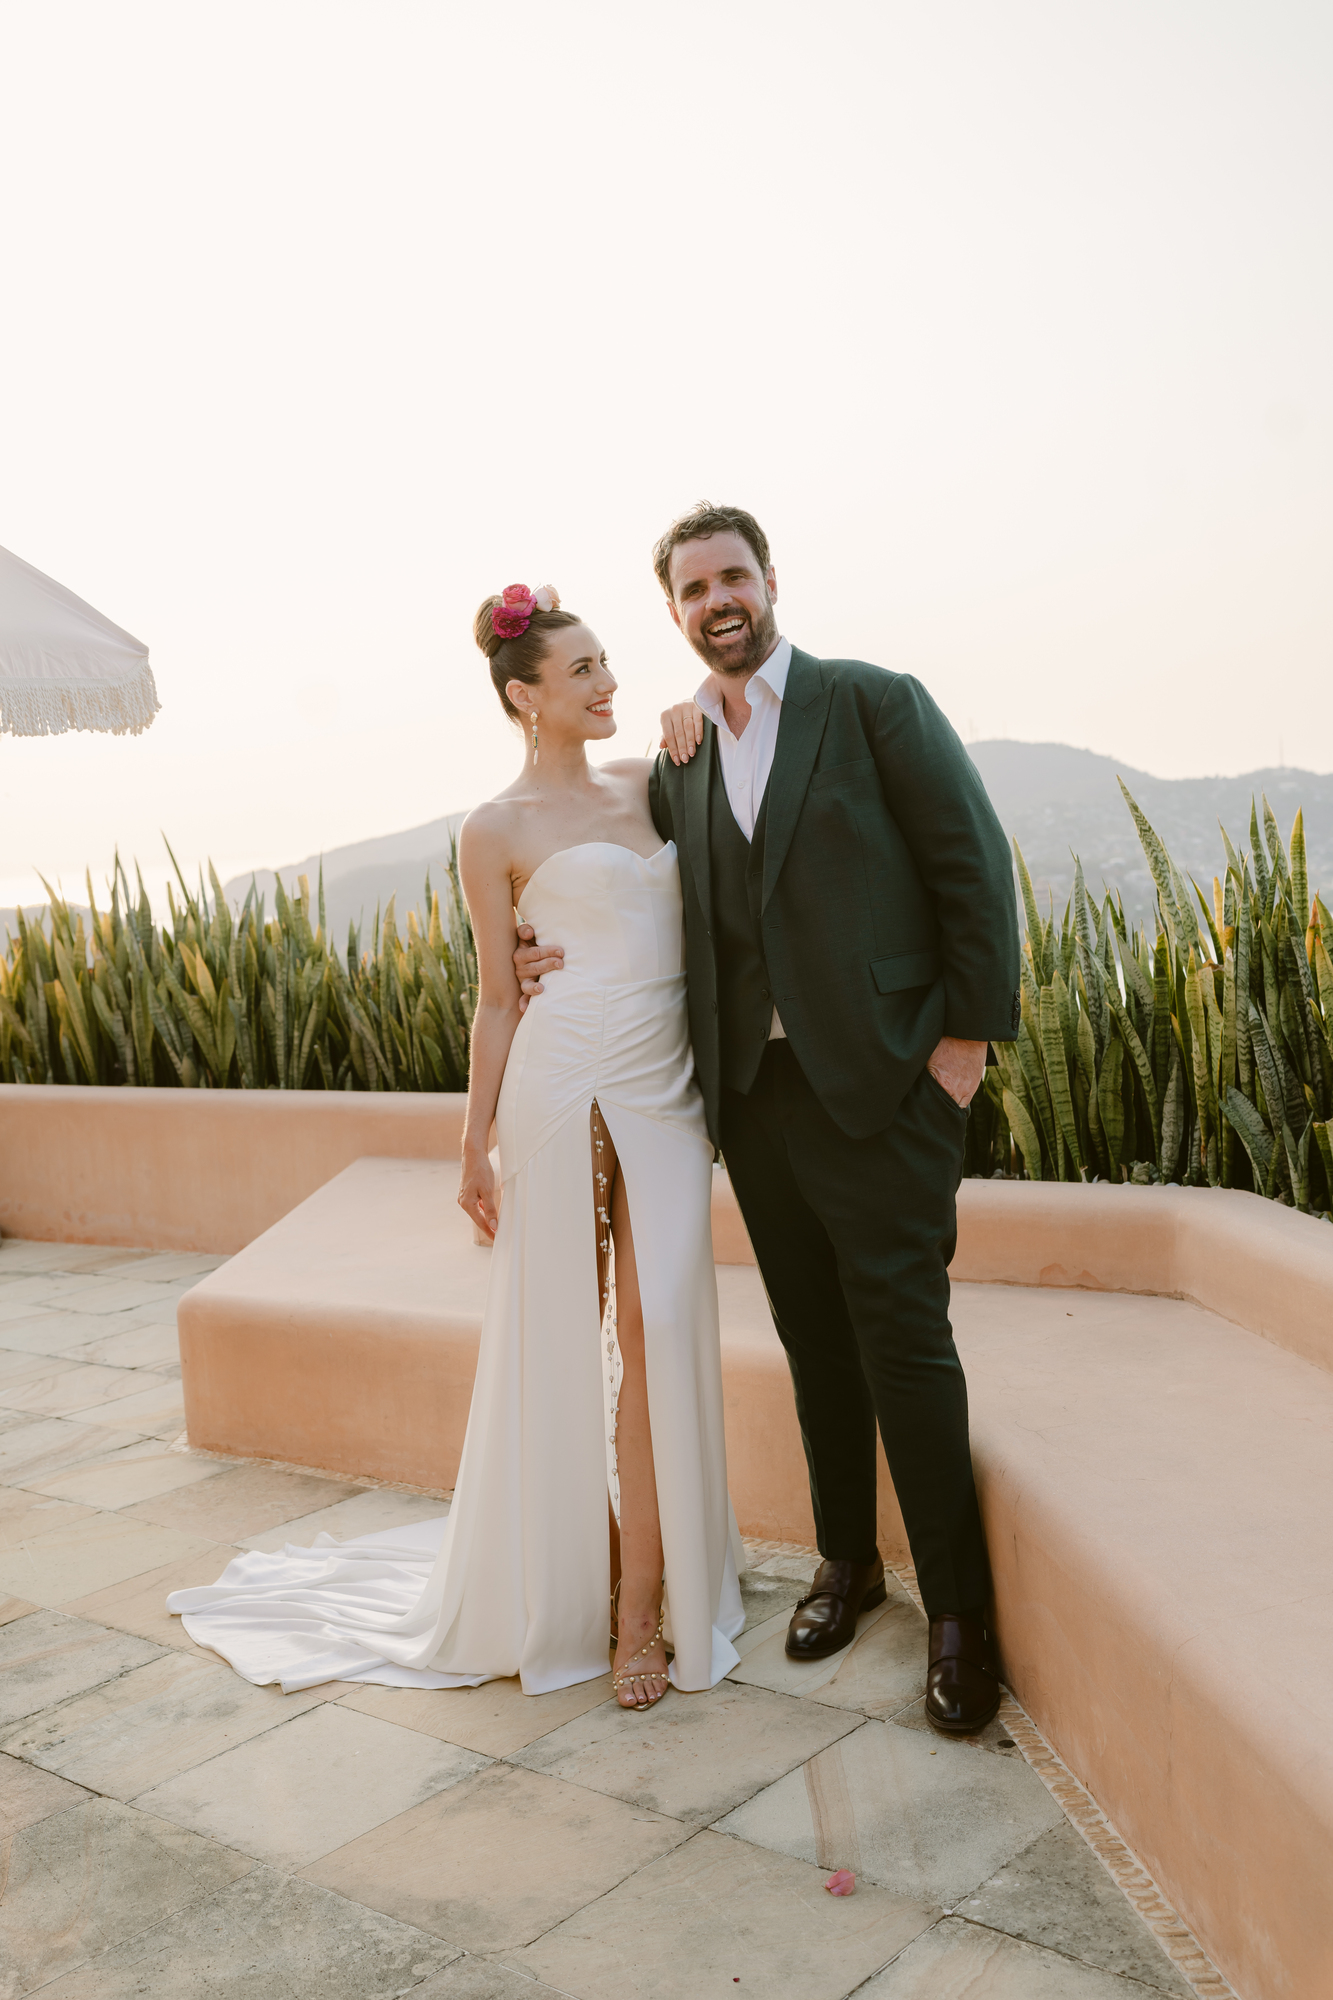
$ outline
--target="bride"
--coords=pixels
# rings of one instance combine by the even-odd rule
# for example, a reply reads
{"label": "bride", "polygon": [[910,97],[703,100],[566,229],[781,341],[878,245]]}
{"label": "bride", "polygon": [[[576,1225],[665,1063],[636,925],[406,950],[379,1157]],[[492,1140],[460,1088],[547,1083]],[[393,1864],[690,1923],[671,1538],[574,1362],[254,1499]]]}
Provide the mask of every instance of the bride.
{"label": "bride", "polygon": [[[681,894],[674,844],[661,845],[648,810],[649,759],[589,765],[585,745],[613,737],[615,681],[597,636],[549,590],[512,586],[480,607],[474,631],[505,713],[525,729],[524,767],[512,786],[468,815],[460,839],[460,870],[478,947],[479,971],[459,1203],[494,1245],[474,1394],[452,1507],[446,1518],[341,1543],[321,1534],[312,1547],[240,1555],[215,1585],[169,1596],[192,1638],[224,1655],[246,1679],[292,1690],[335,1680],[445,1688],[515,1675],[535,1695],[606,1673],[608,1609],[615,1627],[614,1691],[622,1707],[648,1708],[667,1690],[711,1687],[737,1662],[739,1545],[727,1496],[716,1295],[710,1231],[711,1153],[687,1035]],[[564,969],[538,1007],[524,1012],[512,958],[518,919],[565,941]],[[492,1123],[498,1136],[502,1199],[488,1149]]]}

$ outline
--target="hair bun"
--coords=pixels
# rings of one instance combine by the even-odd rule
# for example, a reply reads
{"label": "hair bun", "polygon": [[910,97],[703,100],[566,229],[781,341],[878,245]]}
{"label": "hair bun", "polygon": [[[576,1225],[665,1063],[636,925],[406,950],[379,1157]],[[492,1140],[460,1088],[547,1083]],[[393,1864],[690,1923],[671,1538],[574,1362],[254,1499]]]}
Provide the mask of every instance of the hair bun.
{"label": "hair bun", "polygon": [[505,641],[495,630],[492,615],[494,610],[503,605],[503,599],[498,593],[484,599],[474,618],[474,635],[476,643],[488,660],[493,658]]}

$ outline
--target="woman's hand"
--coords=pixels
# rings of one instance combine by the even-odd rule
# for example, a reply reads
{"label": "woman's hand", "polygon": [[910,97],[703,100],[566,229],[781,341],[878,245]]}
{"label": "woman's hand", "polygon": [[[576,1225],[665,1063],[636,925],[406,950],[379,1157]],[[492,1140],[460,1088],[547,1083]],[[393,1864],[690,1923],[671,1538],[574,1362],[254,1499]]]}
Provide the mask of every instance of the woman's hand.
{"label": "woman's hand", "polygon": [[484,1231],[487,1238],[494,1240],[498,1224],[498,1208],[495,1195],[495,1179],[493,1167],[488,1153],[465,1149],[462,1161],[462,1175],[457,1202],[474,1226]]}
{"label": "woman's hand", "polygon": [[662,734],[661,745],[677,766],[690,761],[703,742],[704,714],[694,701],[686,701],[664,711],[661,717]]}

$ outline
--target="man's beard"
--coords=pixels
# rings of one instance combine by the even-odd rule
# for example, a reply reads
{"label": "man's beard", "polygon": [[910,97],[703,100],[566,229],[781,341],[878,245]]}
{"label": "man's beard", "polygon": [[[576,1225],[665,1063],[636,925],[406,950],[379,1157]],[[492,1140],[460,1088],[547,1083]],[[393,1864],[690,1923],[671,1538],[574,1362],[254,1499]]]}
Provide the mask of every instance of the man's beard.
{"label": "man's beard", "polygon": [[[698,638],[690,640],[694,650],[713,672],[724,678],[749,675],[767,659],[777,643],[779,635],[773,601],[769,599],[762,617],[756,624],[740,606],[730,613],[721,615],[746,617],[750,628],[747,642],[740,648],[715,649],[705,632],[701,631]],[[720,622],[716,616],[711,622]]]}

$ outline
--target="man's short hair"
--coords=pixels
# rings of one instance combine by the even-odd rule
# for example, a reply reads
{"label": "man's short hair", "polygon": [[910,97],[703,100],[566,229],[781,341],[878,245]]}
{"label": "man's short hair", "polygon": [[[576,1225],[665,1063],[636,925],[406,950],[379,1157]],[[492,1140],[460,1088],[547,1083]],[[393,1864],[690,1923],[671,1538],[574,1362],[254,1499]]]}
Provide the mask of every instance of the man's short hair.
{"label": "man's short hair", "polygon": [[654,546],[653,557],[655,572],[665,593],[672,596],[669,568],[672,554],[677,547],[688,541],[709,538],[720,532],[735,532],[745,540],[755,556],[762,576],[767,574],[770,566],[770,552],[767,538],[753,515],[743,509],[701,501],[688,513],[675,520]]}

